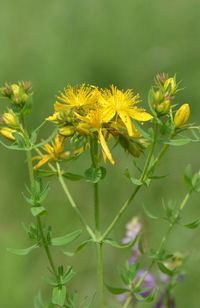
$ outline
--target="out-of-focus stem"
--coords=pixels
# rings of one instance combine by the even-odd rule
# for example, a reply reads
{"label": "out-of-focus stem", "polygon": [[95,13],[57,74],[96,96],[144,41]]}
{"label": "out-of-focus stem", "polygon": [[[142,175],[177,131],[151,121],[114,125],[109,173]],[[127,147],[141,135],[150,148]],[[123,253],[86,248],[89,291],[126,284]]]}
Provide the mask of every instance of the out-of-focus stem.
{"label": "out-of-focus stem", "polygon": [[58,178],[61,185],[73,209],[74,209],[80,220],[85,227],[88,233],[92,238],[95,242],[96,240],[96,238],[94,233],[85,220],[85,219],[78,208],[74,200],[71,195],[67,186],[63,178],[59,163],[57,161],[56,165],[57,165]]}

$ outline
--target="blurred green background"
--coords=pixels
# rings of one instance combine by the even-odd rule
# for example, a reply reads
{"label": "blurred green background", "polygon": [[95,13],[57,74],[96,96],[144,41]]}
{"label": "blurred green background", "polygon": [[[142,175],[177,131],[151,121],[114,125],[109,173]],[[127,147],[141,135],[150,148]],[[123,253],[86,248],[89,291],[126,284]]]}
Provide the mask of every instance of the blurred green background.
{"label": "blurred green background", "polygon": [[[121,88],[131,88],[140,93],[145,105],[148,91],[157,72],[176,73],[185,90],[177,96],[177,103],[191,103],[191,121],[199,124],[200,102],[199,84],[200,80],[200,21],[199,17],[200,5],[199,0],[123,0],[46,0],[42,1],[12,0],[1,0],[0,13],[0,84],[22,80],[32,80],[34,93],[34,109],[29,124],[32,128],[38,126],[45,117],[52,113],[56,94],[68,83],[73,85],[84,82],[106,87],[113,83]],[[21,226],[21,221],[30,222],[32,218],[20,192],[25,191],[24,182],[28,183],[27,169],[24,154],[0,148],[1,175],[0,180],[1,193],[0,204],[1,215],[0,232],[0,259],[1,287],[0,306],[8,308],[33,307],[33,299],[40,289],[47,299],[50,289],[45,284],[41,276],[48,276],[46,268],[46,258],[42,250],[32,252],[26,257],[17,257],[6,252],[6,247],[28,247],[30,243]],[[126,222],[136,215],[143,217],[146,240],[152,247],[156,248],[166,227],[164,223],[150,221],[143,216],[142,203],[146,204],[153,213],[162,213],[161,199],[181,201],[187,191],[183,181],[183,170],[188,163],[192,163],[193,169],[197,171],[200,167],[199,156],[199,144],[194,143],[183,147],[170,149],[164,159],[157,173],[170,175],[164,180],[152,183],[150,190],[142,189],[133,204],[122,218],[118,226],[113,232],[113,237],[119,242],[124,235]],[[177,307],[188,307],[199,308],[200,269],[199,228],[192,232],[179,227],[171,234],[168,246],[169,251],[179,251],[187,256],[185,282],[177,287],[175,294],[177,301]],[[127,165],[132,168],[132,159],[120,150],[114,150],[113,155],[117,163],[111,167],[107,162],[108,174],[101,186],[102,227],[105,228],[132,190],[132,186],[122,174]],[[61,235],[81,227],[78,220],[69,206],[59,185],[54,178],[50,195],[45,204],[49,211],[49,216],[45,219],[47,224],[52,224],[55,235]],[[79,290],[82,297],[94,291],[96,282],[95,269],[95,249],[91,246],[72,260],[62,255],[58,249],[54,249],[57,262],[72,263],[79,274],[73,279],[70,288]],[[130,252],[120,252],[108,247],[105,250],[105,280],[112,285],[120,285],[115,265],[123,265],[126,259],[130,256]],[[93,218],[92,199],[92,187],[87,183],[68,183],[75,198],[91,223]],[[184,212],[185,221],[190,221],[199,215],[199,197],[194,194]],[[89,166],[88,153],[85,153],[79,161],[73,165],[71,170],[83,171]],[[117,304],[111,294],[112,301],[108,304],[109,308],[116,308]],[[51,131],[52,127],[48,125],[43,131],[45,136]],[[1,112],[5,110],[6,104],[2,101],[0,107]],[[88,236],[83,233],[82,240]]]}

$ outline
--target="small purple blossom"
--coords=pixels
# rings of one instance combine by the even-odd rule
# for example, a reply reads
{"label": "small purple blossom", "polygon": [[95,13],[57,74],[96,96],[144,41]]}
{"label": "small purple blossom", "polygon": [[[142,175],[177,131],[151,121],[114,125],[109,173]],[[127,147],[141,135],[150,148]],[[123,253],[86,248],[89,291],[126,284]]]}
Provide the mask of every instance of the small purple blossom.
{"label": "small purple blossom", "polygon": [[[141,296],[145,298],[146,297],[150,295],[154,289],[155,287],[155,280],[153,275],[149,272],[144,279],[141,289],[151,288],[150,289],[150,290],[146,292],[142,293],[140,293]],[[143,275],[145,272],[145,271],[143,268],[142,270],[138,270],[137,275],[138,278],[140,279]]]}

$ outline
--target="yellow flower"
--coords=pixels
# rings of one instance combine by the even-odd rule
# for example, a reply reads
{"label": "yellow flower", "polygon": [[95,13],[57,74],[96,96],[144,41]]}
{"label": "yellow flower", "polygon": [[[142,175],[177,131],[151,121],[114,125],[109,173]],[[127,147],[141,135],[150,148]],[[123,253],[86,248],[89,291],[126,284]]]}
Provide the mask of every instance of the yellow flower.
{"label": "yellow flower", "polygon": [[111,87],[111,91],[107,89],[102,91],[102,95],[99,97],[99,101],[102,107],[103,111],[102,110],[104,122],[107,123],[113,119],[115,115],[119,116],[125,125],[129,135],[133,137],[135,128],[130,118],[140,121],[148,121],[153,118],[150,114],[146,113],[144,109],[138,108],[134,105],[139,102],[139,94],[134,96],[132,90],[128,90],[124,92],[118,89],[112,85]]}
{"label": "yellow flower", "polygon": [[177,111],[174,118],[174,123],[177,128],[179,128],[183,126],[188,120],[190,115],[190,109],[189,104],[183,104]]}
{"label": "yellow flower", "polygon": [[68,155],[69,157],[69,152],[62,153],[64,149],[64,146],[63,139],[60,140],[58,134],[56,134],[55,138],[54,136],[54,141],[51,141],[51,145],[49,144],[48,143],[43,146],[42,147],[44,151],[48,153],[41,157],[42,156],[37,156],[32,159],[35,160],[39,160],[39,161],[34,167],[35,170],[39,168],[46,163],[51,159],[52,159],[56,160],[66,158]]}
{"label": "yellow flower", "polygon": [[[110,151],[107,145],[106,141],[104,137],[102,125],[104,122],[103,114],[101,109],[96,105],[96,109],[92,110],[91,109],[85,117],[76,114],[77,118],[86,123],[88,124],[87,130],[89,128],[93,129],[97,129],[98,133],[98,140],[101,146],[104,159],[104,161],[105,161],[107,157],[112,164],[114,164],[115,163],[113,159]],[[79,129],[79,126],[77,126],[77,129]],[[82,123],[78,124],[81,125],[81,124]]]}
{"label": "yellow flower", "polygon": [[66,110],[68,106],[74,107],[77,108],[83,107],[91,105],[96,101],[98,92],[97,88],[91,86],[87,86],[83,83],[79,88],[77,87],[71,87],[69,84],[65,90],[64,88],[64,93],[60,92],[61,97],[56,97],[63,102],[68,105],[64,105],[58,102],[54,105],[56,111],[61,110]]}

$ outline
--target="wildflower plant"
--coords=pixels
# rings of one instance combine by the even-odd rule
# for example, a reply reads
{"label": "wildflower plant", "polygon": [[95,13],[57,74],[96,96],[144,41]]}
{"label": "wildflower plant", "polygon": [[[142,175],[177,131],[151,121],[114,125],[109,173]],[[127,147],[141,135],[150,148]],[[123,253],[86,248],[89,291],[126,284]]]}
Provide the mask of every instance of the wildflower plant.
{"label": "wildflower plant", "polygon": [[[40,294],[36,298],[34,302],[34,308],[54,307],[81,308],[98,307],[109,307],[108,300],[103,297],[105,288],[117,296],[118,303],[124,308],[136,306],[141,302],[145,301],[152,307],[175,307],[173,289],[183,278],[184,256],[175,252],[171,253],[165,250],[166,243],[173,228],[178,224],[191,229],[198,227],[200,223],[200,218],[186,224],[182,223],[182,212],[192,193],[200,191],[200,172],[193,173],[190,165],[185,170],[184,177],[188,192],[179,206],[175,206],[173,202],[163,202],[163,217],[157,217],[144,207],[144,212],[151,220],[163,220],[169,225],[168,229],[161,239],[160,245],[156,248],[144,247],[143,240],[144,235],[142,219],[135,217],[126,225],[126,235],[121,244],[111,238],[112,231],[118,224],[122,215],[132,206],[135,197],[143,186],[151,189],[151,182],[163,177],[157,175],[156,170],[162,158],[170,146],[182,146],[191,142],[199,142],[199,127],[189,124],[190,108],[187,103],[179,107],[174,102],[177,93],[181,90],[175,76],[169,78],[167,74],[158,74],[155,79],[155,83],[149,91],[148,100],[150,111],[146,111],[139,95],[130,90],[123,91],[113,85],[108,89],[101,89],[97,87],[83,84],[76,87],[67,86],[57,97],[53,114],[46,117],[45,121],[52,124],[52,133],[45,139],[38,141],[38,135],[43,125],[31,131],[27,128],[26,119],[32,110],[32,91],[30,82],[20,82],[16,84],[7,84],[0,89],[1,97],[8,100],[9,105],[1,117],[1,131],[2,138],[0,144],[7,149],[25,152],[30,182],[26,187],[27,192],[22,194],[29,206],[33,221],[29,226],[24,225],[24,229],[32,243],[31,247],[20,249],[7,249],[12,253],[19,255],[26,255],[34,249],[44,249],[50,266],[49,275],[45,280],[52,290],[49,301],[45,304]],[[133,177],[134,172],[126,169],[124,174],[133,185],[133,189],[118,213],[114,213],[113,218],[106,230],[102,230],[100,223],[100,212],[102,208],[99,201],[99,185],[106,175],[106,161],[112,165],[118,163],[115,158],[113,150],[117,145],[134,157],[134,165],[140,174],[139,178]],[[90,298],[87,303],[79,299],[77,291],[70,293],[68,285],[76,274],[66,257],[66,264],[56,264],[53,254],[54,247],[65,246],[77,240],[82,232],[84,228],[89,237],[78,245],[74,252],[70,251],[64,251],[65,256],[72,257],[87,247],[88,243],[93,243],[97,252],[97,273],[98,281],[97,292],[98,304],[95,304],[95,294],[89,294]],[[44,178],[53,176],[57,178],[70,204],[81,223],[80,228],[60,237],[55,237],[52,226],[45,226],[43,222],[48,214],[45,204],[51,184],[44,185]],[[108,245],[115,249],[127,249],[131,250],[131,255],[124,268],[118,269],[123,284],[117,288],[115,284],[110,285],[105,281],[103,273],[103,245]],[[67,185],[67,181],[77,181],[82,179],[92,184],[94,191],[94,229],[89,225],[85,216],[73,198]],[[85,151],[89,151],[91,163],[87,168],[84,174],[75,174],[68,171],[71,161],[81,159],[81,154]],[[137,161],[143,152],[146,160],[143,167]],[[140,259],[147,260],[147,266],[140,266]],[[110,147],[110,140],[114,141],[114,147]]]}

